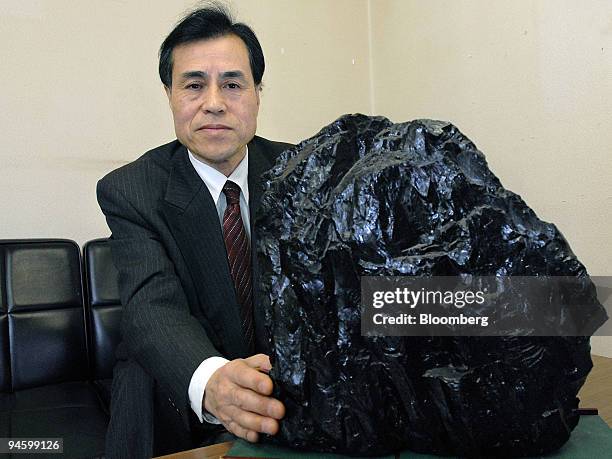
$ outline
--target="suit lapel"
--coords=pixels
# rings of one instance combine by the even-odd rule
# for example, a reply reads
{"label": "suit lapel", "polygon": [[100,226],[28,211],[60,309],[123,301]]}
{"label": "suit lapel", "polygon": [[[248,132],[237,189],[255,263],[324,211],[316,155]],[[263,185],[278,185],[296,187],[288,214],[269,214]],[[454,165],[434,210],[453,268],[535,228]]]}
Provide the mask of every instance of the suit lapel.
{"label": "suit lapel", "polygon": [[256,252],[257,242],[257,232],[254,226],[255,222],[255,217],[260,206],[262,196],[263,186],[261,175],[272,167],[273,163],[269,160],[270,152],[263,151],[256,137],[249,145],[249,173],[248,177],[249,187],[249,208],[251,228],[251,237],[253,277],[253,288],[254,318],[256,345],[256,349],[267,354],[269,353],[269,349],[267,331],[265,324],[265,313],[260,290],[261,274]]}
{"label": "suit lapel", "polygon": [[269,169],[272,165],[267,156],[269,156],[262,149],[258,142],[255,140],[249,144],[249,169],[248,173],[249,193],[249,210],[251,226],[252,228],[254,222],[255,216],[261,202],[263,184],[260,176]]}
{"label": "suit lapel", "polygon": [[239,314],[239,310],[227,261],[225,246],[216,208],[212,197],[190,162],[185,148],[181,147],[172,158],[172,166],[162,211],[166,216],[168,224],[187,263],[205,316],[211,326],[221,338],[226,355],[231,358],[241,357],[246,354],[246,345],[244,341]]}

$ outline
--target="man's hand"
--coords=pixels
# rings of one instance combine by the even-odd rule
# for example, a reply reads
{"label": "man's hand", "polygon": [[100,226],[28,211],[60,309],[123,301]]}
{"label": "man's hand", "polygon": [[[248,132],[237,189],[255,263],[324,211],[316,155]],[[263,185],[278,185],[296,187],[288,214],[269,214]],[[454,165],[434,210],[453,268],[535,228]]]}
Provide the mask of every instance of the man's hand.
{"label": "man's hand", "polygon": [[204,409],[213,415],[232,433],[251,442],[258,442],[259,432],[275,435],[279,429],[278,422],[285,414],[284,404],[270,396],[273,386],[272,380],[264,372],[268,372],[271,368],[269,357],[263,354],[258,354],[245,359],[237,359],[229,362],[215,372],[210,378],[206,386],[203,404]]}

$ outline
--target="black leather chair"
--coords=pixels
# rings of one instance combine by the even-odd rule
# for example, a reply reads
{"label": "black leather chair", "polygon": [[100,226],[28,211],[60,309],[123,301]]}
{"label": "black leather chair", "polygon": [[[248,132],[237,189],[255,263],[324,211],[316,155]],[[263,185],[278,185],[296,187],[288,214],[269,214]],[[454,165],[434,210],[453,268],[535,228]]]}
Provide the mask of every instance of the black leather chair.
{"label": "black leather chair", "polygon": [[[0,240],[0,437],[63,437],[64,458],[96,457],[103,454],[105,433],[108,418],[96,388],[90,381],[90,363],[87,349],[80,253],[78,245],[72,241],[54,239],[42,240]],[[61,457],[55,454],[48,457]]]}
{"label": "black leather chair", "polygon": [[86,300],[85,302],[89,334],[89,344],[91,360],[92,378],[99,390],[107,408],[110,404],[110,393],[113,367],[115,360],[114,351],[120,340],[120,324],[122,308],[117,287],[117,272],[112,261],[107,239],[96,239],[86,243],[83,250],[84,262]]}
{"label": "black leather chair", "polygon": [[[85,306],[89,333],[89,345],[92,362],[92,379],[98,388],[106,407],[110,405],[112,374],[115,359],[114,352],[121,339],[120,327],[122,308],[118,291],[118,273],[113,264],[108,239],[96,239],[86,243],[83,250],[84,258],[84,282],[86,294]],[[155,397],[154,456],[163,455],[189,448],[191,443],[189,435],[182,424],[168,423],[170,419],[178,419],[174,414],[175,408],[168,403],[168,399],[158,390],[150,396]]]}

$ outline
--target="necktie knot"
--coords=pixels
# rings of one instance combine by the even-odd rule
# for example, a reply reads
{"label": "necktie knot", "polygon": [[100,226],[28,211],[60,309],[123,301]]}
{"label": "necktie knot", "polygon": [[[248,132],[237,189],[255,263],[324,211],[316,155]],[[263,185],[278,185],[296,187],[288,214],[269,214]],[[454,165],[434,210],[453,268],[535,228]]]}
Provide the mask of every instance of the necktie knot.
{"label": "necktie knot", "polygon": [[229,205],[235,204],[239,204],[240,198],[240,191],[241,193],[240,187],[234,182],[227,180],[222,190],[226,197],[227,203]]}

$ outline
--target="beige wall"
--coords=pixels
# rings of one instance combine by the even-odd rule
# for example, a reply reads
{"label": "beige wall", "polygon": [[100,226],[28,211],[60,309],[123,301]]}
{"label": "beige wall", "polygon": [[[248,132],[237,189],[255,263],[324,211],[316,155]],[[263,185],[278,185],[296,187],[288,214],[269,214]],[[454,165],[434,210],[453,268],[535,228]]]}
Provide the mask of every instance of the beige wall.
{"label": "beige wall", "polygon": [[[606,0],[522,0],[518,1],[460,0],[358,0],[262,1],[236,0],[231,3],[238,17],[254,27],[266,52],[267,66],[258,133],[278,140],[297,141],[311,135],[339,115],[349,112],[377,113],[398,121],[425,117],[451,120],[485,152],[493,170],[507,187],[523,196],[543,219],[556,223],[592,274],[612,275],[612,185],[610,178],[612,164],[612,2]],[[173,138],[171,118],[156,72],[158,45],[192,1],[140,0],[26,0],[22,2],[0,1],[1,75],[0,124],[3,128],[3,146],[0,152],[0,237],[67,237],[81,242],[109,234],[94,198],[95,182],[106,172]],[[612,357],[612,339],[595,339],[594,350]]]}
{"label": "beige wall", "polygon": [[[420,118],[433,118],[453,121],[485,153],[491,167],[506,187],[521,195],[542,219],[555,223],[566,237],[575,253],[593,275],[612,275],[612,3],[608,0],[540,0],[500,1],[478,0],[399,0],[375,1],[371,1],[373,90],[374,111],[398,121]],[[612,357],[612,338],[594,338],[594,352]]]}
{"label": "beige wall", "polygon": [[[95,200],[95,183],[105,173],[139,156],[148,149],[173,139],[171,115],[157,73],[157,50],[163,39],[193,1],[141,0],[26,0],[22,2],[0,1],[0,34],[2,71],[0,75],[0,121],[4,143],[0,151],[0,238],[37,237],[67,237],[82,243],[92,238],[107,236],[108,230]],[[368,45],[366,0],[319,0],[303,2],[241,0],[230,2],[238,18],[251,24],[261,38],[267,61],[258,133],[273,139],[298,141],[315,133],[343,112],[369,111]]]}

